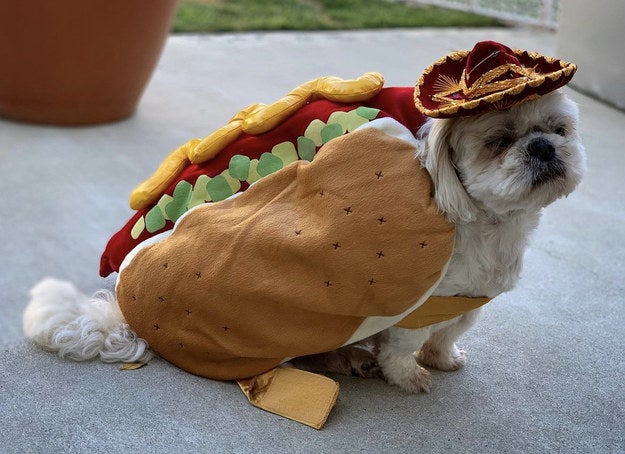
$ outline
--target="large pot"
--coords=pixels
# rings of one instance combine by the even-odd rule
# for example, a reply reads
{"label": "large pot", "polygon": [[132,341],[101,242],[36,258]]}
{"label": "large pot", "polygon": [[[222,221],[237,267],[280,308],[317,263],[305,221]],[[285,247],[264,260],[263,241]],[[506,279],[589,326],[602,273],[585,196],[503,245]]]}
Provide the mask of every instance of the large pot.
{"label": "large pot", "polygon": [[133,113],[157,63],[169,32],[176,8],[176,0],[8,0],[0,2],[0,116],[23,121],[57,124],[87,124],[119,120]]}

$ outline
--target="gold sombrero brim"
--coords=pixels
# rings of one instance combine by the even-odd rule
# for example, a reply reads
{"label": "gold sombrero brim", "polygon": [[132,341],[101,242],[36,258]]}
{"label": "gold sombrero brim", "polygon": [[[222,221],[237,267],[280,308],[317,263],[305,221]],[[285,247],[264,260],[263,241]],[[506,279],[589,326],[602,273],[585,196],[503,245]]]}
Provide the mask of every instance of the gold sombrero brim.
{"label": "gold sombrero brim", "polygon": [[514,54],[532,76],[528,78],[519,78],[517,85],[513,82],[500,90],[472,98],[465,98],[454,99],[450,97],[440,96],[440,92],[453,91],[454,83],[460,89],[462,77],[470,51],[456,51],[440,59],[424,70],[415,85],[414,99],[417,109],[426,116],[438,118],[448,118],[475,115],[494,110],[504,110],[513,106],[538,97],[553,91],[567,84],[572,78],[577,68],[575,64],[554,58],[543,56],[537,53],[514,49]]}

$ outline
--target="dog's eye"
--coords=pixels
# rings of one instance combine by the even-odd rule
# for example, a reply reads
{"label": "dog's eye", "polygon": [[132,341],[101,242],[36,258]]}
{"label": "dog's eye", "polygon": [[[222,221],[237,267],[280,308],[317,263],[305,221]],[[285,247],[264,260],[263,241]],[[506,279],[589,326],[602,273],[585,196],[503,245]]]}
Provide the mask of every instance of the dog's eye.
{"label": "dog's eye", "polygon": [[490,141],[487,143],[488,147],[495,150],[500,152],[505,150],[513,144],[514,138],[510,136],[506,135],[507,136],[502,136]]}
{"label": "dog's eye", "polygon": [[561,126],[557,128],[553,131],[557,134],[561,136],[566,136],[567,132],[566,128]]}

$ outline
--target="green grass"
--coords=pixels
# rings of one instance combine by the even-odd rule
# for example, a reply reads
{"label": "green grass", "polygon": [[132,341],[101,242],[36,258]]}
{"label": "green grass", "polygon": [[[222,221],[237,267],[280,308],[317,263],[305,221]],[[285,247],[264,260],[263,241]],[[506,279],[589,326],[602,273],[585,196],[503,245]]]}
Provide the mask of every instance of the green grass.
{"label": "green grass", "polygon": [[330,30],[425,27],[446,27],[450,26],[463,27],[499,26],[502,24],[494,19],[473,14],[427,6],[410,6],[401,3],[382,0],[181,0],[172,31],[180,33],[259,31],[280,30]]}

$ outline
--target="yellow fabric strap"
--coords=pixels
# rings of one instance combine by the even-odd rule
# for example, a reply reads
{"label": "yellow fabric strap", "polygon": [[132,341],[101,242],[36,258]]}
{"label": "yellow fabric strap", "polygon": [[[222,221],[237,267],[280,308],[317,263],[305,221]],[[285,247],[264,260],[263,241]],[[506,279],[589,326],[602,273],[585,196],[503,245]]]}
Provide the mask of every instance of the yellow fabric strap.
{"label": "yellow fabric strap", "polygon": [[251,378],[238,380],[237,383],[252,405],[265,410],[296,421],[317,429],[321,429],[325,423],[338,398],[339,388],[338,383],[328,377],[292,368],[278,367],[269,371]]}
{"label": "yellow fabric strap", "polygon": [[476,309],[489,302],[493,298],[483,297],[450,297],[434,296],[429,298],[420,306],[394,326],[407,329],[417,329],[452,319],[472,310]]}

